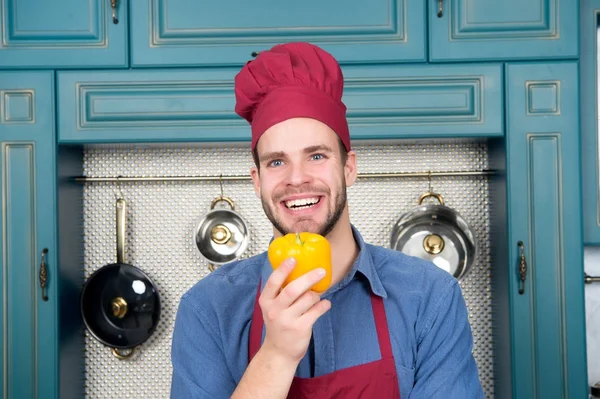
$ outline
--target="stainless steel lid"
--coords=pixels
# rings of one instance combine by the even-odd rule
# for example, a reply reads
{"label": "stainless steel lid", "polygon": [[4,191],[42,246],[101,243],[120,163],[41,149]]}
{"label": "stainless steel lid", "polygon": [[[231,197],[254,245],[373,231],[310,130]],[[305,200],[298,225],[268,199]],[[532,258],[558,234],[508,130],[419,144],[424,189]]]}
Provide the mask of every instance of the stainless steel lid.
{"label": "stainless steel lid", "polygon": [[456,212],[443,204],[443,198],[440,194],[426,193],[419,199],[419,205],[427,196],[433,196],[440,201],[440,205],[420,205],[401,216],[394,226],[392,231],[390,244],[392,248],[407,254],[429,260],[458,279],[462,279],[468,272],[477,255],[477,248],[475,236],[470,228],[461,216]]}
{"label": "stainless steel lid", "polygon": [[[213,202],[211,206],[211,211],[204,216],[200,222],[194,234],[196,244],[203,257],[209,262],[214,265],[221,265],[232,261],[238,258],[247,249],[249,242],[249,232],[247,224],[243,218],[235,211],[233,202],[230,198],[224,197],[217,197]],[[232,209],[214,209],[216,204],[222,201],[228,203]]]}

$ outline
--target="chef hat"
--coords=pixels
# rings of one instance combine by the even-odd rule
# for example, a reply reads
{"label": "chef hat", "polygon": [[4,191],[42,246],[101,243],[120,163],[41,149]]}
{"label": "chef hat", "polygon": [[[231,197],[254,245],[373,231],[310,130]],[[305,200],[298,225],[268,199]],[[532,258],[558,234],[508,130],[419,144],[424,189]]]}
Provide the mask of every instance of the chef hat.
{"label": "chef hat", "polygon": [[252,132],[252,151],[261,135],[270,127],[289,118],[304,117],[316,119],[328,125],[341,139],[346,149],[350,151],[350,141],[348,124],[346,118],[346,107],[342,101],[343,87],[343,76],[340,66],[333,56],[317,46],[307,43],[298,42],[277,45],[267,51],[260,52],[256,59],[249,61],[235,77],[235,91],[236,101],[235,112],[250,123]]}

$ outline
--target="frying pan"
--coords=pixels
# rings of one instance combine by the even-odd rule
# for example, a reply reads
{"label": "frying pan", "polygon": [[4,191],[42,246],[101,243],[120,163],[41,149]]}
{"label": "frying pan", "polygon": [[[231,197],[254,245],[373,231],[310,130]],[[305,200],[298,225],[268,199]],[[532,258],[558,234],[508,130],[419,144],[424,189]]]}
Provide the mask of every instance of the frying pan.
{"label": "frying pan", "polygon": [[103,266],[92,274],[85,283],[81,293],[80,310],[86,327],[93,337],[105,345],[112,348],[113,355],[120,359],[127,359],[132,356],[136,347],[146,341],[156,329],[160,316],[160,298],[156,286],[150,277],[140,269],[124,262],[125,239],[126,201],[118,198],[116,204],[117,246],[117,262]]}

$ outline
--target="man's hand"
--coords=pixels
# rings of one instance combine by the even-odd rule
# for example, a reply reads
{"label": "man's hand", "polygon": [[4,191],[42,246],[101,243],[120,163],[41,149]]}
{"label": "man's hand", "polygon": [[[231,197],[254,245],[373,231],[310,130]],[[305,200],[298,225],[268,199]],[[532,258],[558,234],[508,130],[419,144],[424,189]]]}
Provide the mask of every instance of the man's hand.
{"label": "man's hand", "polygon": [[262,349],[274,355],[290,361],[297,365],[306,353],[312,333],[312,327],[318,318],[328,311],[331,305],[330,301],[321,299],[319,294],[309,289],[325,276],[325,270],[320,268],[311,271],[301,276],[282,289],[284,281],[295,265],[295,260],[291,258],[284,261],[269,277],[259,298],[259,304],[262,310],[266,331],[265,339]]}
{"label": "man's hand", "polygon": [[232,399],[266,398],[283,399],[287,397],[297,367],[307,350],[312,333],[312,327],[318,318],[330,309],[331,303],[327,300],[321,300],[320,295],[309,289],[324,276],[324,269],[315,269],[301,276],[282,289],[284,281],[295,265],[294,259],[286,259],[271,275],[267,281],[259,299],[266,330],[265,339],[260,349],[251,361],[233,395]]}

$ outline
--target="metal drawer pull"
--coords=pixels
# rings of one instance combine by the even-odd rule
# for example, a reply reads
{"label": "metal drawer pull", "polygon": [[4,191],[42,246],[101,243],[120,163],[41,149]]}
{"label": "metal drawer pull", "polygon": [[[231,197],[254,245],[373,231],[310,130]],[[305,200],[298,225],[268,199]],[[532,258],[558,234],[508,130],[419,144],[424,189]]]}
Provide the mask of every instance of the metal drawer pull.
{"label": "metal drawer pull", "polygon": [[519,272],[520,278],[519,289],[519,293],[520,295],[524,294],[525,288],[525,284],[527,272],[527,264],[525,256],[524,245],[522,241],[518,241],[518,245],[520,249]]}
{"label": "metal drawer pull", "polygon": [[586,284],[595,283],[600,283],[600,276],[590,276],[586,274],[585,273],[585,278],[584,280]]}
{"label": "metal drawer pull", "polygon": [[117,0],[110,0],[112,11],[112,16],[113,22],[114,24],[118,24],[119,21],[116,14],[117,4]]}
{"label": "metal drawer pull", "polygon": [[48,251],[47,247],[42,250],[40,270],[39,275],[42,299],[45,301],[48,301],[48,297],[46,294],[46,288],[48,275],[47,274],[47,268],[46,263],[45,256],[48,252]]}
{"label": "metal drawer pull", "polygon": [[443,16],[443,0],[438,0],[438,8],[437,17],[440,18]]}

